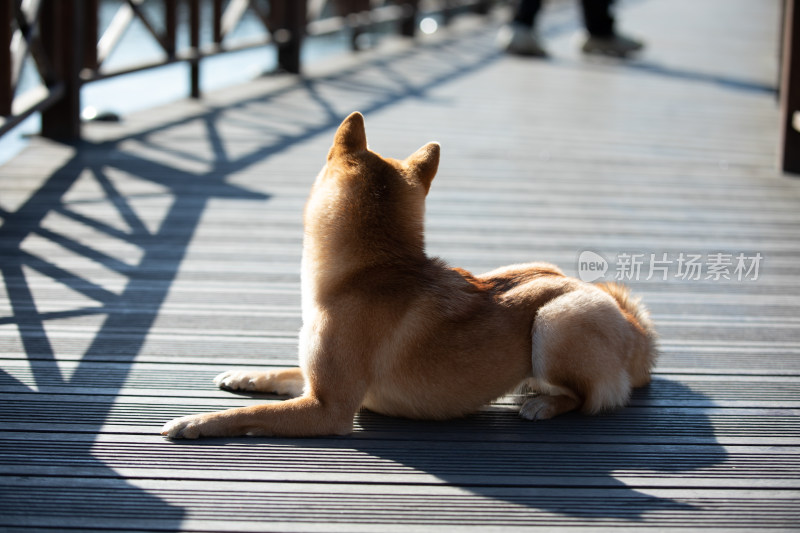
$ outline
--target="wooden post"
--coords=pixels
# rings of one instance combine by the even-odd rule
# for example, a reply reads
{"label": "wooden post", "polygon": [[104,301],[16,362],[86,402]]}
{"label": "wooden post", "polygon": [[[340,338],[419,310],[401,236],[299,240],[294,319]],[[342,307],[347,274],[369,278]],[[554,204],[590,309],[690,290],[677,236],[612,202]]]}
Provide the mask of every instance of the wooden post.
{"label": "wooden post", "polygon": [[795,0],[785,0],[782,52],[782,65],[780,98],[781,102],[781,125],[782,131],[781,148],[781,168],[786,172],[800,174],[800,32],[800,8]]}
{"label": "wooden post", "polygon": [[99,67],[98,63],[97,50],[99,26],[99,0],[84,0],[84,9],[83,13],[84,17],[83,34],[83,63],[82,67],[95,72]]}
{"label": "wooden post", "polygon": [[201,95],[200,86],[200,0],[189,0],[190,34],[190,44],[192,56],[190,60],[190,94],[192,98],[200,98]]}
{"label": "wooden post", "polygon": [[285,0],[281,2],[284,15],[280,32],[286,35],[281,35],[277,42],[278,52],[278,67],[290,73],[299,74],[301,70],[301,55],[302,43],[306,30],[307,8],[306,0]]}
{"label": "wooden post", "polygon": [[417,22],[417,18],[419,10],[418,6],[419,2],[418,0],[410,0],[402,4],[406,12],[400,26],[400,32],[403,36],[410,37],[414,37],[416,34]]}
{"label": "wooden post", "polygon": [[173,59],[176,54],[177,30],[177,0],[165,0],[164,5],[165,27],[165,36],[164,40],[167,47],[166,51],[169,59]]}
{"label": "wooden post", "polygon": [[213,3],[213,41],[214,45],[220,47],[223,39],[222,32],[222,25],[223,11],[222,0],[214,0]]}
{"label": "wooden post", "polygon": [[3,12],[0,16],[0,20],[7,21],[0,24],[0,116],[10,116],[14,94],[14,86],[12,78],[12,61],[10,48],[12,36],[12,29],[11,22],[13,19],[14,15],[12,2],[0,2],[0,8]]}
{"label": "wooden post", "polygon": [[[80,90],[81,86],[80,71],[84,60],[82,48],[84,40],[82,31],[84,0],[44,0],[40,14],[41,36],[45,52],[52,62],[56,84],[60,84],[63,90],[60,98],[50,107],[43,112],[41,133],[44,137],[64,141],[75,141],[80,139]],[[53,90],[56,85],[50,84],[49,89]]]}
{"label": "wooden post", "polygon": [[359,37],[371,30],[371,24],[369,16],[370,4],[370,0],[340,0],[337,2],[339,14],[347,18],[350,26],[351,51],[359,51],[361,47],[359,44]]}
{"label": "wooden post", "polygon": [[473,7],[473,12],[477,14],[483,15],[487,15],[490,11],[491,3],[489,0],[479,0]]}

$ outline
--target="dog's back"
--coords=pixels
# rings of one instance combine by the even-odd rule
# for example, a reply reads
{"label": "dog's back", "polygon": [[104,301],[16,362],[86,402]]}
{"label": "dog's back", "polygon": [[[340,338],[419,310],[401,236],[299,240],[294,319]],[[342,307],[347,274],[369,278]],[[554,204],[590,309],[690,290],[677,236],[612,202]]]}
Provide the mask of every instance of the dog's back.
{"label": "dog's back", "polygon": [[[317,179],[306,209],[306,238],[304,242],[304,305],[316,311],[304,314],[306,346],[320,346],[319,337],[337,336],[339,346],[347,346],[351,354],[339,354],[342,363],[363,373],[357,380],[365,384],[363,405],[375,411],[396,416],[440,419],[463,415],[512,390],[522,381],[530,378],[542,395],[559,397],[557,406],[538,412],[537,419],[579,407],[591,413],[624,404],[632,387],[646,382],[653,361],[645,316],[620,286],[593,286],[568,277],[552,265],[541,263],[505,267],[477,277],[424,255],[424,201],[438,166],[439,146],[429,143],[404,161],[383,158],[367,148],[362,119],[358,116],[346,120],[336,135],[326,167]],[[309,373],[316,362],[313,353],[303,349]]]}

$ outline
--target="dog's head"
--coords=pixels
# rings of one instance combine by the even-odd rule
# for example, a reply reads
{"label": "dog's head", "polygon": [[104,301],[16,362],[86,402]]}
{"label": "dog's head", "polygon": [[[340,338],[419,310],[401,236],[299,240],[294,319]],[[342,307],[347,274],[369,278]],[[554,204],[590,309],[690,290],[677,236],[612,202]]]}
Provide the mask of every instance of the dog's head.
{"label": "dog's head", "polygon": [[[328,168],[334,170],[361,164],[367,166],[357,169],[368,172],[347,173],[351,177],[370,180],[383,184],[400,179],[406,186],[417,189],[421,188],[426,195],[438,168],[440,150],[438,143],[428,143],[403,161],[382,157],[368,148],[363,116],[358,112],[354,112],[344,120],[337,130],[333,145],[328,154]],[[392,168],[394,172],[390,171],[388,167]]]}
{"label": "dog's head", "polygon": [[387,255],[396,256],[424,253],[423,227],[425,198],[438,168],[440,150],[437,143],[428,143],[403,161],[382,157],[368,148],[363,116],[357,112],[347,117],[338,128],[325,165],[317,178],[306,206],[304,221],[306,237],[330,251],[336,250],[350,255],[352,259],[379,260]]}

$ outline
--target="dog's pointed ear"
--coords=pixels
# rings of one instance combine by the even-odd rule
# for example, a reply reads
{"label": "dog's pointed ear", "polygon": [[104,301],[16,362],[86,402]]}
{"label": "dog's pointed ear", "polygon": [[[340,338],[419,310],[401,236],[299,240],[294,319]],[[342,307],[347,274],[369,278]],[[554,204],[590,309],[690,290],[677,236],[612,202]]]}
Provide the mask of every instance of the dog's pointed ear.
{"label": "dog's pointed ear", "polygon": [[352,112],[341,124],[337,130],[334,139],[334,143],[329,153],[329,159],[337,154],[342,154],[355,153],[367,150],[367,142],[363,115],[358,112]]}
{"label": "dog's pointed ear", "polygon": [[405,163],[409,169],[425,188],[426,194],[430,188],[431,183],[437,172],[440,158],[440,144],[432,142],[422,147],[406,159]]}

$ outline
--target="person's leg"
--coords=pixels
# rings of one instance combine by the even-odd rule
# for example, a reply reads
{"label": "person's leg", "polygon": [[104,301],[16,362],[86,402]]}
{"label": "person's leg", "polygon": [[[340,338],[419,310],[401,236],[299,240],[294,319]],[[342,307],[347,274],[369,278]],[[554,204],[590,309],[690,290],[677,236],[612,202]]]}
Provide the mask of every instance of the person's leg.
{"label": "person's leg", "polygon": [[545,57],[547,54],[535,34],[534,29],[537,16],[541,6],[541,0],[519,0],[516,9],[514,16],[510,24],[502,28],[498,36],[498,45],[507,52],[512,54],[539,57]]}
{"label": "person's leg", "polygon": [[530,28],[533,28],[538,13],[541,7],[541,0],[518,0],[517,7],[512,22],[526,26]]}
{"label": "person's leg", "polygon": [[611,7],[614,0],[581,0],[585,25],[589,36],[583,47],[583,53],[619,57],[624,57],[643,48],[643,43],[631,38],[620,35],[615,31],[615,21]]}
{"label": "person's leg", "polygon": [[614,18],[611,11],[612,0],[581,0],[583,10],[584,22],[587,30],[590,35],[596,37],[610,37],[614,35]]}

